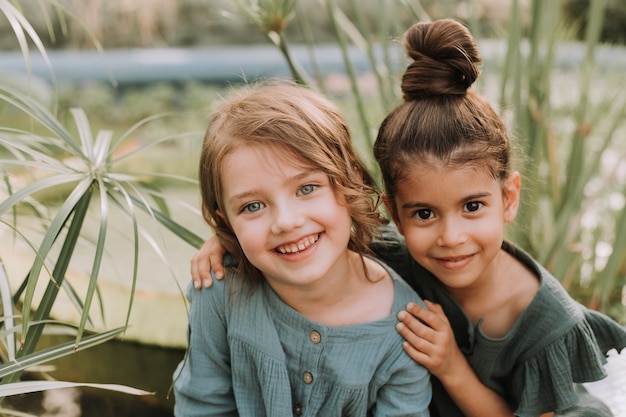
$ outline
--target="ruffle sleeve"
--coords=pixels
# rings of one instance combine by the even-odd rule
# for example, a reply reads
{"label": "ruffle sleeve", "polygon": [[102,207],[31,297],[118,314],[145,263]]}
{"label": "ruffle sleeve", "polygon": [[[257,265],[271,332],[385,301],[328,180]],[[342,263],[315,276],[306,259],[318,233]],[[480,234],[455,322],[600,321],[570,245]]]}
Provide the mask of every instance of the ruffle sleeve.
{"label": "ruffle sleeve", "polygon": [[616,349],[619,353],[626,345],[626,329],[622,326],[603,314],[593,310],[585,310],[585,318],[591,327],[597,340],[597,342],[600,348],[605,355],[612,349]]}
{"label": "ruffle sleeve", "polygon": [[[548,411],[562,411],[576,404],[578,395],[572,382],[577,383],[596,381],[604,378],[606,374],[604,367],[607,352],[614,348],[620,351],[626,344],[626,328],[601,313],[590,310],[573,300],[556,280],[544,269],[539,267],[542,277],[542,288],[537,295],[526,321],[534,324],[517,336],[525,338],[529,345],[520,357],[519,365],[514,369],[511,382],[511,390],[518,403],[516,416],[535,416]],[[542,338],[545,343],[531,343],[541,340],[541,332],[550,336]],[[518,343],[524,343],[520,337]]]}
{"label": "ruffle sleeve", "polygon": [[531,358],[525,361],[519,368],[514,371],[511,379],[513,396],[518,399],[518,406],[515,412],[515,416],[526,417],[533,417],[549,411],[562,411],[576,404],[578,400],[578,395],[572,382],[584,382],[600,380],[606,376],[603,365],[606,360],[604,354],[599,348],[590,325],[585,321],[581,321],[571,328],[569,332],[545,347]]}
{"label": "ruffle sleeve", "polygon": [[541,283],[539,290],[507,337],[500,339],[490,339],[482,334],[478,327],[476,336],[479,340],[468,358],[483,381],[496,390],[503,393],[510,401],[516,416],[531,417],[552,411],[561,412],[575,405],[579,399],[575,384],[600,380],[607,376],[604,367],[607,352],[614,348],[620,351],[626,344],[626,328],[601,313],[590,310],[573,299],[556,279],[542,266],[524,252],[510,245],[503,245],[505,249],[538,275]]}

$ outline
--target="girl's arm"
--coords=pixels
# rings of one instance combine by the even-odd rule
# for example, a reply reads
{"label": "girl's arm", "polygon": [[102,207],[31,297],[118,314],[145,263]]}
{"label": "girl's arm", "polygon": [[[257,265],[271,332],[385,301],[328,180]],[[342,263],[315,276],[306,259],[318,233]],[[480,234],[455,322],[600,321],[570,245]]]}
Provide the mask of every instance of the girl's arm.
{"label": "girl's arm", "polygon": [[207,288],[211,287],[213,283],[213,279],[210,272],[212,270],[216,279],[222,279],[224,275],[223,257],[225,254],[225,250],[215,235],[210,237],[194,255],[191,262],[191,272],[193,284],[196,289],[203,287]]}
{"label": "girl's arm", "polygon": [[427,310],[414,303],[407,304],[407,310],[399,313],[398,331],[405,339],[403,347],[410,357],[427,368],[431,373],[439,379],[452,399],[467,417],[480,416],[513,416],[512,410],[501,396],[483,384],[469,364],[457,345],[450,325],[440,305],[425,300]]}
{"label": "girl's arm", "polygon": [[409,359],[398,348],[402,364],[391,376],[377,392],[376,402],[372,414],[373,417],[386,417],[401,416],[424,417],[429,416],[429,406],[431,398],[431,393],[430,374],[424,367]]}
{"label": "girl's arm", "polygon": [[227,338],[227,323],[225,311],[225,302],[227,290],[223,284],[210,291],[196,291],[190,288],[187,293],[190,301],[188,336],[188,349],[185,357],[174,374],[175,417],[238,416],[232,385],[230,351]]}

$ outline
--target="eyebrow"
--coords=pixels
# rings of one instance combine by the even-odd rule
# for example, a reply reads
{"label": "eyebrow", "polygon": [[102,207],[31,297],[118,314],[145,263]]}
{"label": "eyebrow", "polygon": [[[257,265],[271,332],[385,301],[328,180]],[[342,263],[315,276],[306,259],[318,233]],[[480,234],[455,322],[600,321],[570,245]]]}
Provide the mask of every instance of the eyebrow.
{"label": "eyebrow", "polygon": [[[286,182],[289,183],[298,182],[311,175],[318,174],[322,174],[327,175],[323,170],[316,168],[310,168],[312,169],[307,169],[296,175],[292,177],[288,178]],[[248,190],[241,193],[234,195],[226,201],[230,204],[232,204],[236,201],[246,199],[256,194],[258,192],[255,190]]]}
{"label": "eyebrow", "polygon": [[463,200],[464,201],[469,201],[478,199],[491,196],[493,194],[490,192],[484,191],[486,192],[480,192],[466,196]]}
{"label": "eyebrow", "polygon": [[[491,196],[493,194],[490,192],[478,192],[464,197],[461,201],[466,202],[482,198]],[[430,204],[423,202],[417,201],[413,201],[404,204],[400,207],[403,209],[408,209],[420,207],[429,207]]]}

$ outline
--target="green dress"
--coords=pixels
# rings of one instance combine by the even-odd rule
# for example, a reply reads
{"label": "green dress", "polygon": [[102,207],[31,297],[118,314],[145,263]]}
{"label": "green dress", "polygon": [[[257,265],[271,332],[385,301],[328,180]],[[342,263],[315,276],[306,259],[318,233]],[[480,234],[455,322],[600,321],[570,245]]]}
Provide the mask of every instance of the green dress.
{"label": "green dress", "polygon": [[304,416],[337,417],[342,416],[361,417],[428,417],[431,397],[430,375],[426,369],[411,359],[401,348],[402,338],[395,330],[396,315],[409,302],[423,303],[416,293],[395,272],[388,270],[394,282],[395,294],[391,314],[381,319],[365,323],[342,326],[328,326],[309,320],[283,301],[266,282],[237,294],[233,293],[242,277],[229,268],[226,279],[215,282],[211,289],[196,290],[191,284],[186,292],[190,300],[187,354],[175,371],[173,388],[175,396],[174,415],[178,417],[264,417],[281,417]]}
{"label": "green dress", "polygon": [[[487,337],[481,330],[481,323],[474,324],[436,278],[410,257],[403,239],[391,225],[383,230],[383,240],[375,242],[372,248],[377,255],[404,277],[422,298],[441,304],[454,332],[457,343],[482,382],[507,400],[517,416],[525,417],[536,416],[548,411],[569,412],[579,403],[580,386],[575,383],[596,381],[606,376],[603,365],[606,361],[606,353],[614,347],[619,353],[626,345],[626,329],[605,315],[589,309],[572,299],[554,277],[527,254],[506,241],[502,247],[531,270],[540,279],[540,287],[534,298],[507,335],[497,339]],[[432,377],[433,399],[431,405],[431,416],[463,416],[447,394],[438,380]],[[607,408],[598,400],[598,412],[584,415],[611,415]]]}

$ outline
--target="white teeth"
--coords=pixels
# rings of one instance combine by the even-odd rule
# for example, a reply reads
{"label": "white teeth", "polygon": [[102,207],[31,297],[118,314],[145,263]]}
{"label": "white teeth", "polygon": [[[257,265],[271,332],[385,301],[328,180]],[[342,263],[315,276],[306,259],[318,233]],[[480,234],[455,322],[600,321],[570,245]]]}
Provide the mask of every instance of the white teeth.
{"label": "white teeth", "polygon": [[276,249],[280,254],[296,253],[300,251],[304,250],[313,244],[319,239],[319,235],[312,235],[304,238],[298,242],[278,247]]}

